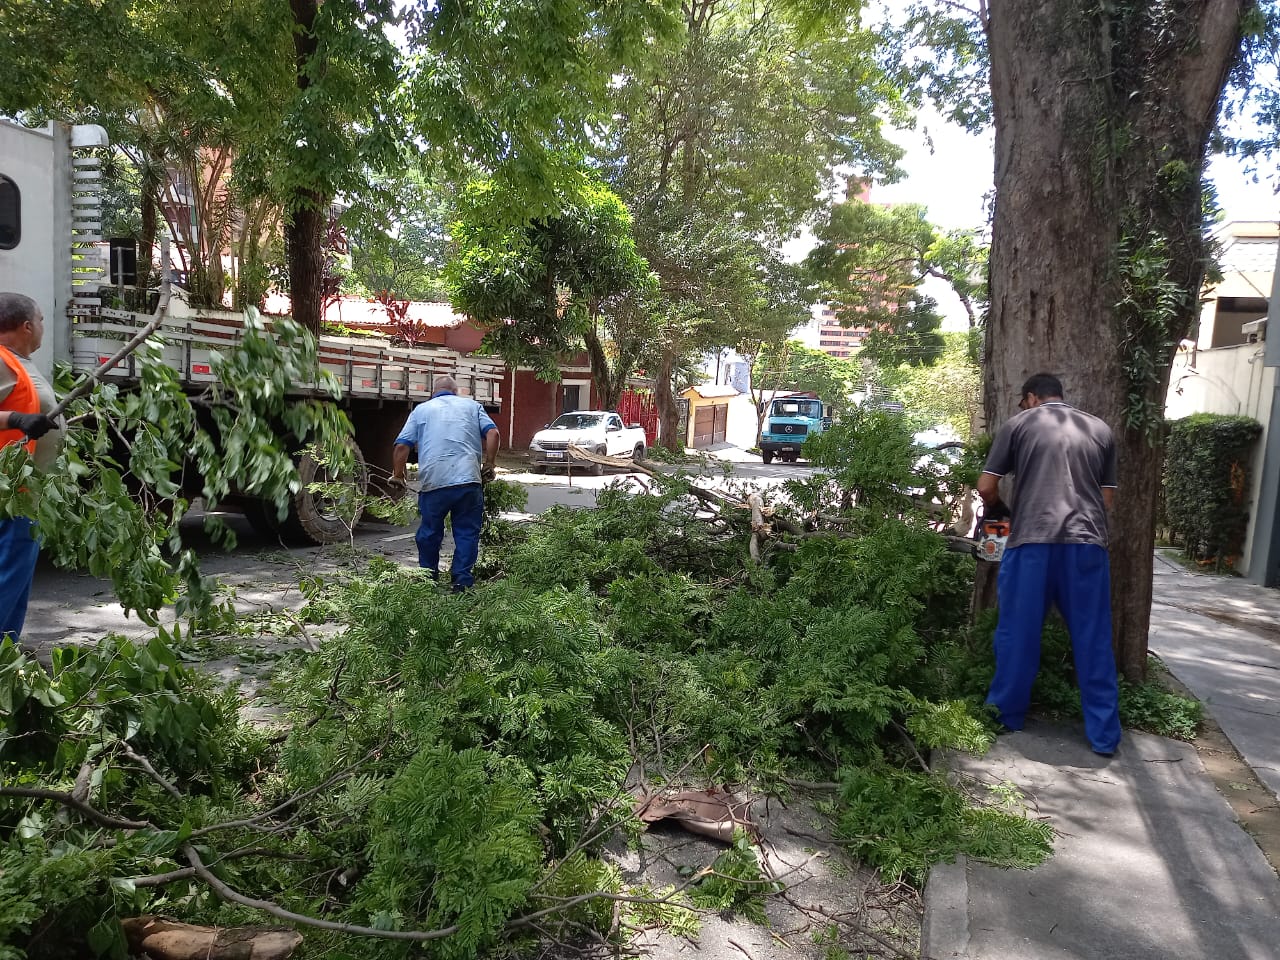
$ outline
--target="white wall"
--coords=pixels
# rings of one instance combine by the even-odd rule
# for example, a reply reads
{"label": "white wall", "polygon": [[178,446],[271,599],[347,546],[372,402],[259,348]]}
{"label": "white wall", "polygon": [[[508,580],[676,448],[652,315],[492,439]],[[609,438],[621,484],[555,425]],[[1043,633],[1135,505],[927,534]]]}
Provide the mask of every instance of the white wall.
{"label": "white wall", "polygon": [[1166,417],[1175,420],[1198,412],[1249,416],[1263,424],[1263,433],[1256,445],[1250,469],[1250,488],[1247,494],[1250,519],[1237,572],[1247,575],[1252,546],[1257,503],[1262,477],[1262,463],[1266,442],[1270,404],[1274,389],[1276,368],[1263,366],[1263,342],[1202,350],[1179,350],[1174,362],[1166,402]]}
{"label": "white wall", "polygon": [[[51,371],[54,355],[66,356],[68,343],[65,317],[66,295],[69,291],[69,274],[65,274],[66,256],[59,248],[70,246],[60,242],[59,228],[67,222],[61,217],[64,195],[59,178],[68,175],[65,161],[53,134],[0,121],[0,172],[17,184],[21,194],[21,234],[19,244],[13,250],[0,250],[0,291],[20,293],[32,298],[40,304],[46,323],[45,343],[34,356],[42,371]],[[60,285],[64,276],[68,290],[63,290]]]}

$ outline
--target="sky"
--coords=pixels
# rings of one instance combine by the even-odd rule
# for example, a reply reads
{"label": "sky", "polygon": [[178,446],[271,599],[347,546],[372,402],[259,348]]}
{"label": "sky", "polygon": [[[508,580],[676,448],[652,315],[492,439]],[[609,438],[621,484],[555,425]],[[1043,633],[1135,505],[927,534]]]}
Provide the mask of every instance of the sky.
{"label": "sky", "polygon": [[[935,118],[928,126],[933,143],[932,153],[921,131],[898,131],[891,137],[907,150],[901,165],[908,175],[898,183],[873,187],[872,200],[881,203],[923,203],[928,209],[930,220],[945,229],[981,227],[986,221],[985,197],[992,189],[993,163],[991,134],[973,135]],[[1227,220],[1257,220],[1280,219],[1280,201],[1270,184],[1254,182],[1239,163],[1228,158],[1218,157],[1209,166],[1210,179],[1214,182]]]}
{"label": "sky", "polygon": [[[971,229],[984,227],[987,222],[987,203],[993,188],[993,153],[992,134],[974,135],[935,117],[924,116],[917,131],[896,131],[890,136],[907,151],[900,165],[907,175],[895,184],[874,186],[870,198],[877,203],[922,203],[927,209],[930,220],[943,229]],[[1255,182],[1236,161],[1219,156],[1210,163],[1209,176],[1218,190],[1219,203],[1227,220],[1280,220],[1280,200],[1271,184]],[[943,281],[926,282],[925,291],[936,299],[945,316],[944,330],[963,330],[968,320],[955,296]],[[927,129],[932,142],[932,150],[921,129]]]}

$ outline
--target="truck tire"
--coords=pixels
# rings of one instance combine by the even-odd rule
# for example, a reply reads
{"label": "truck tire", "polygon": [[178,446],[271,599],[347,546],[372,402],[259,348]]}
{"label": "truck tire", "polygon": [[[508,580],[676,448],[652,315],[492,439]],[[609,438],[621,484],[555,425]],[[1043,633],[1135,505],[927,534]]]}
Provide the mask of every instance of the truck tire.
{"label": "truck tire", "polygon": [[[604,465],[599,463],[592,462],[589,466],[589,471],[592,476],[598,477],[604,475]],[[605,448],[600,447],[593,451],[596,455],[605,456]]]}
{"label": "truck tire", "polygon": [[280,540],[283,525],[287,520],[281,521],[278,516],[276,505],[261,498],[246,498],[240,505],[243,514],[254,532],[265,539],[272,540]]}
{"label": "truck tire", "polygon": [[774,458],[774,452],[766,450],[761,453],[763,463],[767,465],[771,464]]}
{"label": "truck tire", "polygon": [[644,443],[639,443],[634,447],[632,458],[634,463],[639,463],[644,459],[646,450]]}
{"label": "truck tire", "polygon": [[[307,453],[300,454],[297,464],[301,489],[293,496],[288,518],[281,526],[281,531],[287,538],[315,544],[337,543],[349,540],[363,510],[362,499],[367,491],[368,481],[367,465],[358,447],[353,443],[351,447],[354,458],[354,473],[348,477],[329,477],[327,467],[318,463]],[[329,483],[336,481],[349,481],[354,504],[342,505],[323,495],[314,493],[308,488],[315,482]]]}

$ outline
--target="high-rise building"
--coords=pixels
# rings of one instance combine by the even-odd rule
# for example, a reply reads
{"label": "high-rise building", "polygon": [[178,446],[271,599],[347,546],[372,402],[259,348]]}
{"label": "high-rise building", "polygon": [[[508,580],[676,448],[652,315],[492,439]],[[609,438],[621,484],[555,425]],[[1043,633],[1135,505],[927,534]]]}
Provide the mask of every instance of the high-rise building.
{"label": "high-rise building", "polygon": [[861,326],[843,326],[837,317],[833,308],[828,304],[821,306],[817,312],[818,336],[817,349],[837,358],[847,358],[855,354],[860,347],[863,340],[869,332],[868,328]]}

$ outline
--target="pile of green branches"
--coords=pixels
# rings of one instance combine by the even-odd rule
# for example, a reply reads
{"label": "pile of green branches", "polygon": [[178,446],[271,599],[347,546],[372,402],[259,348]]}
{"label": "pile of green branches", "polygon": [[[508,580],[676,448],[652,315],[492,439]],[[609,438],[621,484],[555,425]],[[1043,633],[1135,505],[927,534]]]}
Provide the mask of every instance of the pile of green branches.
{"label": "pile of green branches", "polygon": [[[834,784],[836,835],[866,864],[919,884],[930,864],[961,852],[1007,864],[1033,863],[1048,853],[1048,827],[1002,810],[977,808],[930,769],[929,751],[942,746],[981,751],[990,743],[989,723],[975,695],[966,608],[974,560],[951,551],[919,496],[948,480],[918,467],[908,427],[878,416],[827,441],[818,461],[845,466],[769,499],[743,489],[715,492],[685,478],[655,478],[648,494],[605,489],[595,510],[554,509],[534,523],[493,532],[475,592],[455,597],[415,572],[381,561],[327,604],[346,627],[313,654],[297,654],[278,669],[275,690],[288,722],[272,737],[240,722],[233,697],[173,658],[184,638],[166,634],[143,648],[119,641],[60,655],[49,673],[6,646],[0,654],[0,703],[6,718],[0,761],[0,958],[124,954],[118,917],[151,912],[222,925],[259,922],[267,915],[308,929],[308,950],[336,949],[341,956],[409,957],[428,943],[434,956],[467,957],[541,937],[618,943],[632,930],[659,922],[690,931],[701,907],[744,910],[764,891],[740,842],[677,889],[630,885],[601,852],[606,838],[635,829],[631,786],[680,778],[784,791],[796,780]],[[875,477],[856,471],[874,451]]]}

